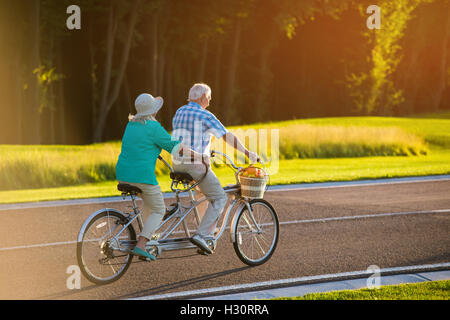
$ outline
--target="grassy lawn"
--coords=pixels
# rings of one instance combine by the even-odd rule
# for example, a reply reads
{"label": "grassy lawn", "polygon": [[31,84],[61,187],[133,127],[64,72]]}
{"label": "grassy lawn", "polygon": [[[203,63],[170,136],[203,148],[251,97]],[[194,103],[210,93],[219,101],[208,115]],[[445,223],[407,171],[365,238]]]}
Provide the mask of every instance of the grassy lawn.
{"label": "grassy lawn", "polygon": [[434,281],[418,283],[383,286],[378,289],[372,289],[346,290],[321,293],[307,294],[303,296],[290,298],[286,297],[279,298],[273,300],[450,300],[450,280],[443,280],[441,281]]}
{"label": "grassy lawn", "polygon": [[[312,183],[317,182],[340,181],[414,176],[435,175],[450,173],[450,151],[440,151],[427,156],[409,157],[377,157],[355,158],[321,159],[306,159],[280,160],[278,173],[270,177],[270,184]],[[52,188],[0,191],[0,203],[32,202],[37,201],[65,199],[75,199],[97,197],[107,197],[120,195],[116,188],[117,181],[105,181],[107,182],[92,183],[75,186]],[[235,183],[233,172],[227,168],[213,169],[224,185]],[[167,174],[157,177],[163,192],[170,192],[170,179]]]}
{"label": "grassy lawn", "polygon": [[[338,181],[446,174],[450,174],[450,119],[445,116],[428,116],[421,118],[357,117],[303,119],[279,122],[256,124],[231,129],[252,129],[271,128],[280,129],[280,161],[268,163],[271,184],[311,183],[316,182]],[[0,146],[0,157],[7,160],[0,163],[0,203],[8,203],[81,198],[117,196],[115,177],[115,164],[120,148],[120,142],[111,142],[86,146]],[[160,164],[157,168],[158,180],[163,191],[170,191],[170,181],[167,170]],[[232,171],[225,167],[214,168],[223,185],[235,182]],[[385,156],[371,156],[375,152],[383,152],[389,149]],[[353,155],[356,151],[356,156],[342,156],[346,154]],[[335,153],[336,157],[326,156]],[[381,139],[376,136],[388,136]],[[380,148],[380,140],[384,143]]]}

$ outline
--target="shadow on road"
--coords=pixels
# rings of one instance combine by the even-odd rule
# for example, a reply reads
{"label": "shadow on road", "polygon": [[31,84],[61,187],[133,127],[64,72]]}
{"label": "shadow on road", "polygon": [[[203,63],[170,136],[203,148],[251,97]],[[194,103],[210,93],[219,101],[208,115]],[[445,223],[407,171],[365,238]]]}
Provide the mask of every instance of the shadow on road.
{"label": "shadow on road", "polygon": [[190,279],[168,284],[162,285],[157,287],[139,291],[122,296],[116,298],[118,299],[123,299],[140,297],[145,296],[158,294],[167,293],[173,290],[204,282],[217,278],[231,274],[239,272],[244,271],[251,268],[249,265],[244,267],[236,268],[228,270],[206,275],[201,276]]}
{"label": "shadow on road", "polygon": [[94,285],[94,284],[80,289],[74,290],[69,290],[62,292],[52,294],[35,298],[33,299],[36,300],[49,300],[67,297],[71,295],[78,294],[78,293],[88,291],[100,287],[100,285]]}

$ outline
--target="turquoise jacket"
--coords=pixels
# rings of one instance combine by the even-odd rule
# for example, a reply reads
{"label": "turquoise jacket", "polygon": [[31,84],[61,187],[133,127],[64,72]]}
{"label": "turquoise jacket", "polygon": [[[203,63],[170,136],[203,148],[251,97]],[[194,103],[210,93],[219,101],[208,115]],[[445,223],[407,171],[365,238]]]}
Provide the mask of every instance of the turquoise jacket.
{"label": "turquoise jacket", "polygon": [[122,141],[121,151],[116,166],[116,177],[118,181],[133,183],[142,183],[154,185],[158,185],[155,173],[156,162],[162,148],[170,153],[174,151],[176,152],[180,145],[180,141],[173,140],[168,132],[163,128],[159,122],[155,121],[145,121],[145,124],[138,122],[129,122],[126,127]]}

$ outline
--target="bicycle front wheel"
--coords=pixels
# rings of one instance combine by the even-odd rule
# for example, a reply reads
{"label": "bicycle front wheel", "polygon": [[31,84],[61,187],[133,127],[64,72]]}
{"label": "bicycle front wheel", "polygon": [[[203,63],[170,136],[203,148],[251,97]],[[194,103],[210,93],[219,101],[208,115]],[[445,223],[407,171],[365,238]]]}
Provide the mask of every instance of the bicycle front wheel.
{"label": "bicycle front wheel", "polygon": [[79,266],[84,276],[94,283],[99,284],[106,284],[117,280],[125,273],[133,259],[133,255],[130,253],[136,242],[136,232],[131,224],[118,235],[128,221],[121,213],[107,209],[103,209],[95,215],[82,231],[83,235],[82,239],[77,242],[77,257]]}
{"label": "bicycle front wheel", "polygon": [[233,243],[235,251],[241,261],[248,265],[253,266],[260,265],[268,261],[274,252],[279,238],[279,223],[277,215],[273,207],[266,201],[262,199],[255,199],[248,202],[252,211],[251,214],[246,205],[238,214],[234,229],[234,236]]}

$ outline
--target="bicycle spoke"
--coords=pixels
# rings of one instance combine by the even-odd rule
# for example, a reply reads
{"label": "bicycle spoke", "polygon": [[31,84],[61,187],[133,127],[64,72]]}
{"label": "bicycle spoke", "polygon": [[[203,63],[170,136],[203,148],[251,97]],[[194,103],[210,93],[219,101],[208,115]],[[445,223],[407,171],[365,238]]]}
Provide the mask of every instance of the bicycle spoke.
{"label": "bicycle spoke", "polygon": [[257,238],[256,239],[256,235],[254,238],[255,242],[259,245],[258,246],[261,250],[264,255],[266,252],[262,247]]}
{"label": "bicycle spoke", "polygon": [[[256,265],[265,262],[271,255],[277,242],[278,234],[278,228],[276,214],[264,201],[254,201],[251,205],[246,207],[241,213],[237,223],[238,238],[234,245],[239,257],[246,263],[252,265]],[[252,211],[253,212],[249,212],[249,206]]]}
{"label": "bicycle spoke", "polygon": [[[120,254],[116,256],[115,253],[120,253],[119,249],[124,248],[120,241],[136,241],[136,239],[131,237],[132,226],[123,227],[121,214],[107,211],[99,214],[99,216],[87,229],[84,234],[81,252],[83,271],[93,282],[102,283],[112,281],[116,278],[121,276],[131,262],[129,258],[129,254]],[[117,231],[118,227],[121,231]]]}

